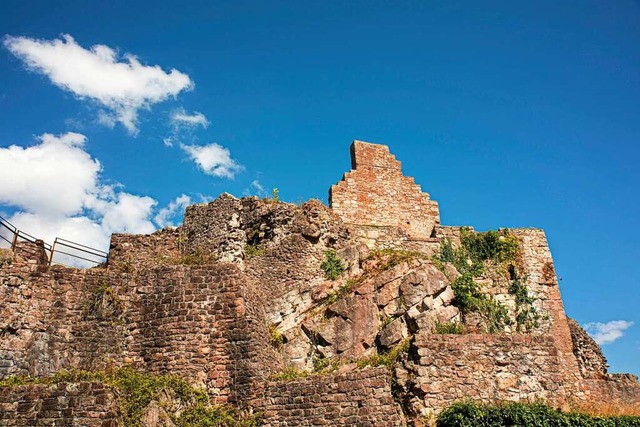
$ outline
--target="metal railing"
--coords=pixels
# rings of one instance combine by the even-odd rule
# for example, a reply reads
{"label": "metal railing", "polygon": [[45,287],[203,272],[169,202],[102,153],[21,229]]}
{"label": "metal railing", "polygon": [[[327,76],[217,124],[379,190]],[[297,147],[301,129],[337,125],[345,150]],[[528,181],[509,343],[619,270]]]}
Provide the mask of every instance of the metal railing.
{"label": "metal railing", "polygon": [[[85,267],[92,266],[104,263],[108,260],[108,253],[104,251],[57,237],[51,245],[17,228],[4,218],[0,216],[0,247],[5,247],[10,249],[15,252],[18,247],[20,242],[27,242],[35,244],[42,242],[43,247],[47,257],[48,265],[57,264],[78,267]],[[21,247],[20,250],[30,252],[25,247]],[[37,249],[33,248],[34,254]]]}
{"label": "metal railing", "polygon": [[[53,258],[55,254],[60,254],[94,264],[100,264],[106,262],[108,258],[108,253],[91,247],[60,238],[56,238],[51,248],[51,255],[49,263],[53,263]],[[60,249],[61,246],[64,250],[64,251]]]}
{"label": "metal railing", "polygon": [[7,244],[13,249],[15,246],[15,242],[17,235],[18,230],[11,224],[7,221],[4,218],[0,217],[0,248],[3,244]]}

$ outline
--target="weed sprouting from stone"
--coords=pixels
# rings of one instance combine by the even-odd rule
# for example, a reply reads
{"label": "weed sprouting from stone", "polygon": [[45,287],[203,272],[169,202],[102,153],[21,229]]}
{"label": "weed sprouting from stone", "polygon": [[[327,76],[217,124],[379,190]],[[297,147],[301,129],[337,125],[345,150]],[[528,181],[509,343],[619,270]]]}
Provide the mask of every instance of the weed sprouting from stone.
{"label": "weed sprouting from stone", "polygon": [[386,366],[390,371],[394,367],[397,360],[401,355],[409,351],[410,343],[410,339],[405,339],[389,350],[388,352],[380,354],[375,354],[366,358],[361,359],[356,362],[358,368],[363,368],[369,366]]}
{"label": "weed sprouting from stone", "polygon": [[392,268],[404,262],[409,262],[416,259],[425,258],[425,255],[419,252],[391,248],[381,249],[372,251],[369,258],[375,258],[383,261],[379,267],[379,270],[384,271]]}
{"label": "weed sprouting from stone", "polygon": [[298,379],[307,377],[309,374],[309,372],[300,370],[292,366],[284,368],[283,370],[270,375],[268,379],[272,381],[292,381]]}
{"label": "weed sprouting from stone", "polygon": [[460,322],[450,321],[452,322],[437,322],[434,327],[434,333],[439,334],[464,334],[465,332],[464,324]]}
{"label": "weed sprouting from stone", "polygon": [[247,244],[244,249],[245,255],[249,258],[265,255],[265,249],[261,247],[257,244]]}
{"label": "weed sprouting from stone", "polygon": [[331,280],[335,280],[341,276],[345,270],[345,267],[343,262],[338,256],[335,250],[326,250],[325,253],[325,258],[321,265],[321,269],[323,270],[327,279]]}
{"label": "weed sprouting from stone", "polygon": [[279,332],[275,324],[270,324],[268,328],[269,334],[269,340],[272,345],[276,348],[280,348],[285,343],[285,339],[283,334]]}
{"label": "weed sprouting from stone", "polygon": [[124,306],[116,291],[110,286],[105,283],[101,283],[92,293],[86,308],[86,315],[94,317],[99,320],[118,320],[122,315],[124,310]]}

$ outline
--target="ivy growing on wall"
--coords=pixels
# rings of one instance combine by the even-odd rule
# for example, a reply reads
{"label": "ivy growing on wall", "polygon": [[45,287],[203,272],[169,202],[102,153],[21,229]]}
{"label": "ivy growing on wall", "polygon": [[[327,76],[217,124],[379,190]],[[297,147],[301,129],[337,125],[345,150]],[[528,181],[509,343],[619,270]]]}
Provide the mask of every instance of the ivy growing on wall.
{"label": "ivy growing on wall", "polygon": [[482,232],[474,232],[467,228],[461,228],[460,246],[454,247],[450,240],[445,238],[441,244],[439,253],[434,257],[435,264],[443,269],[446,262],[452,264],[460,274],[452,283],[454,298],[453,303],[460,311],[463,317],[475,312],[480,316],[488,332],[493,333],[499,332],[512,323],[507,307],[496,301],[490,296],[483,292],[476,279],[486,274],[488,268],[494,268],[510,280],[509,292],[515,296],[516,304],[515,322],[517,330],[530,330],[539,326],[539,314],[533,305],[535,298],[530,295],[525,284],[526,280],[518,272],[517,259],[520,248],[520,243],[517,237],[507,229]]}

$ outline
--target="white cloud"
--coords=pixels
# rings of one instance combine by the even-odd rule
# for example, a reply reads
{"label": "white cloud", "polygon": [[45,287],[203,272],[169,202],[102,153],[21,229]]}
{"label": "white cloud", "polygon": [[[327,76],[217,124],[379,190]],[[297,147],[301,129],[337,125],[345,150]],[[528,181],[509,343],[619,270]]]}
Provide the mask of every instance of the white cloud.
{"label": "white cloud", "polygon": [[625,330],[633,326],[634,322],[622,320],[617,320],[604,323],[596,322],[586,323],[584,326],[585,329],[594,339],[599,345],[609,344],[614,342],[623,336]]}
{"label": "white cloud", "polygon": [[164,146],[173,147],[174,144],[186,141],[196,141],[195,134],[196,130],[200,127],[205,129],[209,126],[209,122],[205,116],[199,112],[195,112],[192,114],[187,113],[184,108],[180,107],[180,108],[173,110],[170,115],[171,134],[163,139]]}
{"label": "white cloud", "polygon": [[170,202],[169,205],[159,210],[159,213],[155,216],[154,221],[162,228],[169,226],[175,226],[172,220],[176,214],[184,211],[189,204],[191,204],[191,198],[183,193],[173,201]]}
{"label": "white cloud", "polygon": [[[100,179],[101,165],[84,150],[85,136],[77,133],[68,133],[58,136],[47,134],[38,137],[38,144],[25,148],[13,145],[7,148],[0,148],[0,203],[21,209],[7,219],[18,228],[49,243],[59,237],[102,250],[107,252],[111,233],[116,232],[139,233],[152,233],[157,227],[151,222],[157,203],[152,197],[134,195],[121,190],[120,186],[104,185]],[[171,212],[188,203],[189,198],[183,194],[166,208],[161,209],[156,217],[167,222],[171,217]]]}
{"label": "white cloud", "polygon": [[256,195],[260,197],[266,197],[267,193],[263,185],[262,185],[257,179],[252,181],[249,187],[244,189],[243,191],[243,195],[247,196]]}
{"label": "white cloud", "polygon": [[201,146],[180,144],[180,146],[200,168],[205,173],[214,176],[232,179],[238,171],[243,170],[243,167],[237,163],[231,158],[229,150],[217,144],[213,143],[208,145]]}
{"label": "white cloud", "polygon": [[133,134],[137,133],[137,118],[139,109],[148,109],[154,104],[176,96],[182,91],[192,89],[194,85],[189,76],[175,69],[166,72],[159,66],[144,65],[132,54],[122,55],[122,62],[114,49],[104,45],[95,45],[88,49],[82,48],[69,34],[63,34],[60,39],[46,40],[7,36],[3,39],[5,47],[24,62],[29,69],[46,75],[57,87],[71,92],[82,99],[90,99],[104,106],[108,110],[101,112],[98,119],[100,123],[112,125],[119,121]]}
{"label": "white cloud", "polygon": [[80,212],[88,195],[95,191],[101,164],[82,149],[86,139],[84,135],[71,132],[57,137],[50,134],[39,136],[40,144],[25,148],[15,145],[0,149],[0,203],[16,206],[33,213],[35,212],[46,215],[68,215]]}
{"label": "white cloud", "polygon": [[158,204],[153,198],[146,196],[138,196],[127,193],[119,193],[116,200],[111,201],[107,204],[107,208],[103,210],[101,224],[104,230],[110,234],[114,232],[122,232],[138,234],[143,234],[152,233],[156,228],[149,219],[153,209]]}
{"label": "white cloud", "polygon": [[206,117],[202,113],[198,112],[194,112],[193,114],[189,114],[182,108],[173,111],[171,115],[171,122],[174,127],[194,127],[201,126],[206,129],[209,125],[209,122]]}

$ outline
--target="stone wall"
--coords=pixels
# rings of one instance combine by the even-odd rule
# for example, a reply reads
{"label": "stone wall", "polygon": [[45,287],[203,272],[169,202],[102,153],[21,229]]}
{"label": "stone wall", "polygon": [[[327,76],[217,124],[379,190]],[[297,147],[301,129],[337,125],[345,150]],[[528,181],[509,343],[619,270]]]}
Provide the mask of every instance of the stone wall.
{"label": "stone wall", "polygon": [[12,375],[50,375],[62,369],[80,369],[99,370],[111,365],[131,364],[146,371],[161,374],[175,373],[181,375],[192,383],[208,387],[218,403],[234,402],[244,399],[250,392],[252,384],[280,367],[279,356],[269,343],[267,327],[264,318],[264,299],[255,293],[247,278],[236,266],[229,264],[202,266],[177,265],[140,268],[135,274],[98,268],[83,270],[54,266],[46,272],[40,272],[29,264],[16,263],[0,271],[0,355],[0,378]]}
{"label": "stone wall", "polygon": [[567,316],[564,307],[550,249],[544,231],[539,229],[514,229],[510,230],[521,240],[522,252],[521,256],[522,270],[527,274],[525,283],[531,295],[537,298],[536,303],[541,311],[548,318],[542,324],[542,331],[553,340],[553,345],[558,354],[562,364],[563,383],[573,385],[580,383],[582,379],[578,362],[574,354],[572,339]]}
{"label": "stone wall", "polygon": [[269,382],[265,385],[261,399],[256,405],[264,416],[264,425],[269,427],[284,426],[382,426],[397,427],[406,425],[399,407],[393,399],[388,381],[388,372],[386,368],[369,368],[343,373],[316,375],[292,381]]}
{"label": "stone wall", "polygon": [[601,406],[608,409],[620,407],[627,408],[640,408],[640,384],[636,375],[628,374],[609,374],[603,379],[585,379],[582,384],[584,389],[579,397],[580,406],[588,408],[598,408]]}
{"label": "stone wall", "polygon": [[566,404],[569,393],[563,374],[564,367],[551,337],[526,335],[488,335],[484,334],[462,335],[434,335],[427,333],[419,333],[414,343],[417,359],[413,367],[415,376],[414,395],[418,398],[413,403],[415,412],[419,413],[426,408],[439,411],[455,401],[466,398],[488,402],[494,402],[504,400],[527,401],[544,400],[553,404]]}
{"label": "stone wall", "polygon": [[118,426],[117,419],[117,405],[112,391],[107,387],[99,383],[81,383],[77,384],[61,383],[49,386],[41,385],[0,388],[0,425],[8,427],[23,426],[114,427]]}
{"label": "stone wall", "polygon": [[280,367],[278,355],[269,344],[267,328],[264,321],[263,302],[253,296],[248,289],[248,278],[233,264],[216,264],[207,266],[164,266],[150,269],[140,274],[135,280],[134,287],[139,296],[132,301],[127,317],[130,336],[127,353],[132,361],[146,371],[160,374],[173,373],[188,379],[194,384],[206,387],[214,397],[216,403],[238,402],[244,399],[250,392],[252,381],[261,379]]}
{"label": "stone wall", "polygon": [[574,353],[583,379],[580,383],[581,385],[575,395],[575,399],[579,406],[591,407],[601,405],[607,406],[640,407],[640,384],[636,375],[628,374],[608,374],[608,365],[600,347],[579,325],[574,319],[567,319],[570,328]]}
{"label": "stone wall", "polygon": [[[466,332],[482,331],[456,309],[451,281],[459,274],[452,265],[435,263],[430,255],[438,251],[444,237],[458,245],[462,228],[439,226],[438,205],[409,178],[402,175],[400,163],[382,146],[355,141],[352,146],[352,170],[330,190],[331,209],[314,200],[300,206],[256,197],[239,199],[225,193],[214,202],[188,207],[183,226],[147,235],[113,235],[108,265],[82,270],[56,266],[48,268],[41,247],[20,246],[15,254],[0,253],[0,378],[17,374],[47,376],[67,367],[94,370],[126,364],[157,374],[175,374],[209,391],[215,404],[228,403],[264,411],[267,425],[404,425],[403,415],[392,397],[386,368],[347,371],[355,360],[389,351],[402,342],[414,341],[407,354],[402,354],[395,368],[396,393],[410,422],[465,397],[486,401],[543,399],[554,405],[601,403],[640,405],[640,386],[636,376],[609,374],[600,349],[578,325],[566,318],[552,259],[544,232],[536,229],[513,229],[523,248],[515,261],[541,320],[526,336],[509,325],[500,334],[434,335],[437,324],[464,321]],[[1,425],[113,425],[112,394],[96,384],[5,388],[0,390]],[[508,308],[513,318],[516,306],[508,272],[487,270],[477,281],[483,291]],[[268,380],[270,374],[290,365],[310,371],[318,357],[342,365],[341,372],[279,382]],[[345,272],[329,280],[321,267],[329,251],[335,251],[344,263]],[[393,248],[406,250],[371,253],[371,248]]]}
{"label": "stone wall", "polygon": [[406,231],[396,226],[380,226],[356,224],[352,224],[349,226],[353,240],[365,244],[368,248],[375,249],[395,249],[419,252],[429,256],[437,252],[440,243],[440,239],[436,237],[425,237],[419,238],[408,235]]}
{"label": "stone wall", "polygon": [[184,243],[184,238],[181,233],[181,228],[167,228],[148,235],[112,234],[108,260],[109,268],[130,272],[144,266],[162,264],[180,257],[181,251],[181,247]]}
{"label": "stone wall", "polygon": [[[115,281],[103,268],[81,270],[55,266],[42,273],[34,264],[18,262],[0,269],[0,367],[0,378],[9,375],[49,375],[63,368],[100,369],[108,359],[118,358],[124,344],[122,334],[124,329],[122,325],[101,317],[99,311],[91,310],[94,291]],[[95,303],[102,306],[103,300]]]}
{"label": "stone wall", "polygon": [[568,319],[573,345],[573,351],[577,359],[580,370],[583,378],[592,379],[602,379],[606,377],[608,365],[606,360],[599,346],[579,325],[574,319]]}
{"label": "stone wall", "polygon": [[430,238],[434,228],[440,221],[437,202],[430,200],[429,195],[421,191],[420,186],[414,183],[414,178],[403,176],[400,163],[389,151],[387,146],[354,141],[351,147],[352,171],[345,173],[341,181],[331,187],[329,195],[329,206],[348,224],[376,226],[390,226],[399,227],[410,239]]}

